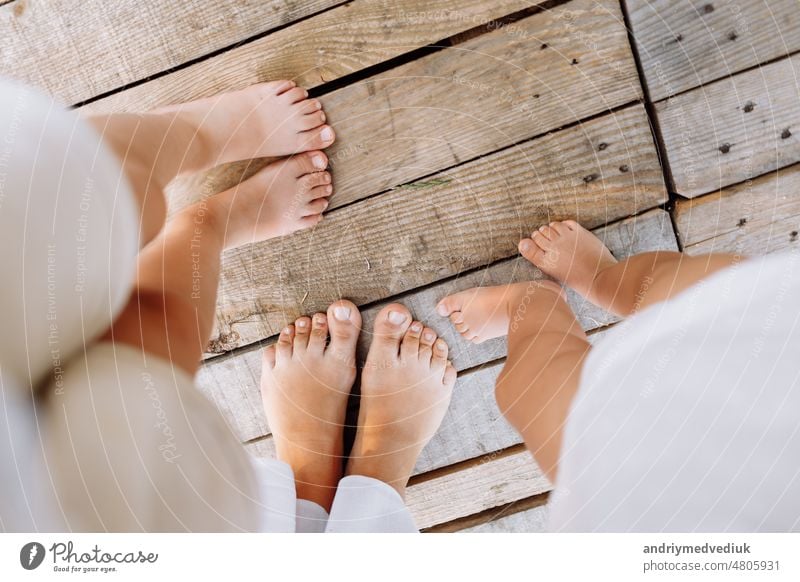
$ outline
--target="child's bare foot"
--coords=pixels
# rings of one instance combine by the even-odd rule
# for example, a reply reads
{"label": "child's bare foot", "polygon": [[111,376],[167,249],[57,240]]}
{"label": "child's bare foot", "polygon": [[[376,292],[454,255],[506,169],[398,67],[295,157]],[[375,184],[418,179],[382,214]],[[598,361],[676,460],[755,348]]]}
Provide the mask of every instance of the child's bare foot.
{"label": "child's bare foot", "polygon": [[413,322],[409,311],[401,304],[391,304],[383,309],[376,318],[375,333],[362,374],[360,407],[357,433],[347,469],[347,475],[362,475],[374,478],[391,485],[402,495],[421,451],[438,429],[448,407],[456,377],[456,371],[447,359],[448,345],[431,330],[418,322]]}
{"label": "child's bare foot", "polygon": [[523,239],[519,244],[521,254],[548,275],[561,281],[594,303],[602,306],[602,302],[593,295],[593,284],[598,274],[605,269],[617,263],[610,251],[595,235],[572,220],[554,222],[535,231],[530,238]]}
{"label": "child's bare foot", "polygon": [[297,155],[287,159],[272,162],[247,180],[228,190],[207,199],[206,204],[212,207],[214,218],[220,222],[218,228],[224,233],[225,249],[280,236],[314,226],[322,220],[322,213],[329,205],[328,199],[333,191],[330,174],[324,170],[328,162],[327,156],[318,150]]}
{"label": "child's bare foot", "polygon": [[208,145],[208,150],[216,153],[216,164],[261,157],[281,157],[307,151],[326,148],[333,143],[335,136],[332,127],[325,125],[326,117],[318,100],[308,98],[308,91],[297,87],[293,81],[277,81],[254,85],[243,90],[227,92],[213,97],[193,101],[165,108],[159,111],[171,113],[178,111],[191,119]]}
{"label": "child's bare foot", "polygon": [[261,389],[266,414],[275,444],[278,458],[291,466],[294,472],[298,498],[313,501],[329,511],[342,470],[343,442],[343,428],[348,397],[355,378],[355,348],[360,329],[361,317],[355,304],[341,299],[330,306],[326,314],[317,313],[312,318],[302,317],[282,331],[276,344],[264,350]]}
{"label": "child's bare foot", "polygon": [[450,319],[456,329],[465,339],[474,343],[481,343],[490,339],[507,335],[515,311],[521,306],[526,295],[532,296],[536,288],[548,286],[561,293],[561,287],[550,281],[531,281],[505,285],[474,288],[445,297],[437,304],[437,314]]}

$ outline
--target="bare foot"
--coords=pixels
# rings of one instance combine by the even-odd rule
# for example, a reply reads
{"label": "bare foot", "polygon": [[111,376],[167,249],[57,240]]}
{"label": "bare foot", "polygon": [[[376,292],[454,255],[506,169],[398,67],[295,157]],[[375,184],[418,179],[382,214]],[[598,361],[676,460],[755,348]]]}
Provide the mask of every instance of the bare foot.
{"label": "bare foot", "polygon": [[207,199],[206,203],[213,208],[213,215],[220,221],[219,230],[225,233],[225,249],[280,236],[314,226],[322,220],[322,213],[329,205],[328,197],[332,195],[331,175],[324,169],[328,164],[327,156],[318,150],[273,162],[245,181],[230,189]]}
{"label": "bare foot", "polygon": [[548,275],[564,283],[593,303],[602,305],[593,293],[593,285],[598,273],[618,262],[600,239],[574,221],[569,220],[561,222],[554,222],[535,231],[530,238],[523,239],[518,246],[523,256]]}
{"label": "bare foot", "polygon": [[210,151],[220,152],[217,163],[222,163],[261,157],[281,157],[307,151],[326,148],[334,142],[335,136],[332,127],[325,125],[326,117],[318,100],[308,98],[308,92],[291,81],[277,81],[254,85],[243,90],[227,92],[211,97],[164,108],[160,111],[170,113],[177,111],[193,120],[195,126],[200,128],[200,135],[208,142]]}
{"label": "bare foot", "polygon": [[291,466],[294,472],[298,498],[313,501],[329,511],[338,482],[342,476],[343,428],[348,397],[355,378],[355,348],[362,319],[355,304],[341,299],[330,306],[326,314],[318,313],[311,318],[302,317],[282,331],[276,344],[264,350],[261,391],[266,414],[275,444],[278,458]]}
{"label": "bare foot", "polygon": [[419,454],[438,429],[448,407],[456,377],[456,371],[447,359],[448,346],[434,331],[413,320],[408,310],[400,304],[390,304],[376,316],[375,333],[362,374],[360,407],[357,433],[347,469],[347,475],[363,475],[377,479],[394,487],[402,496]]}
{"label": "bare foot", "polygon": [[457,331],[467,340],[477,344],[498,337],[507,335],[516,310],[521,306],[526,295],[532,296],[536,288],[549,286],[560,293],[561,287],[550,281],[531,281],[505,285],[474,288],[445,297],[437,304],[437,314],[450,319]]}

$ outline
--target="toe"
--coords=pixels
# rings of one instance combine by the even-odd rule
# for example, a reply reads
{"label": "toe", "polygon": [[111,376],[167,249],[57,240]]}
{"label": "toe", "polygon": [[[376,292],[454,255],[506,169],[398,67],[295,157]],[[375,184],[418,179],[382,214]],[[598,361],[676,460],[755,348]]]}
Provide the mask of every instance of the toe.
{"label": "toe", "polygon": [[324,112],[320,111],[315,112],[310,114],[303,115],[299,120],[300,126],[302,130],[310,130],[320,126],[324,124],[326,120],[326,116]]}
{"label": "toe", "polygon": [[297,134],[299,142],[298,147],[303,150],[312,149],[322,149],[331,145],[335,139],[335,134],[333,129],[328,125],[322,125],[322,126]]}
{"label": "toe", "polygon": [[308,91],[299,87],[295,87],[282,93],[281,97],[293,104],[305,100],[308,96]]}
{"label": "toe", "polygon": [[572,230],[565,222],[559,221],[557,222],[550,223],[550,227],[556,231],[560,237],[567,234]]}
{"label": "toe", "polygon": [[310,336],[308,342],[308,349],[312,352],[321,354],[324,350],[327,342],[328,334],[328,325],[326,315],[322,313],[315,313],[312,319]]}
{"label": "toe", "polygon": [[545,252],[551,249],[553,245],[551,239],[547,237],[539,231],[533,233],[531,238],[534,242],[541,250]]}
{"label": "toe", "polygon": [[557,238],[558,234],[551,226],[547,225],[540,227],[538,232],[548,240],[552,241]]}
{"label": "toe", "polygon": [[445,370],[443,379],[443,383],[447,388],[452,389],[456,381],[457,377],[457,373],[454,367],[451,362],[447,362]]}
{"label": "toe", "polygon": [[376,317],[374,328],[374,337],[371,350],[374,348],[381,351],[386,356],[393,355],[395,358],[399,353],[400,341],[411,323],[411,316],[409,310],[401,304],[393,303],[383,308]]}
{"label": "toe", "polygon": [[304,316],[299,318],[295,322],[295,332],[293,344],[293,348],[295,352],[304,352],[308,346],[310,330],[311,330],[311,318]]}
{"label": "toe", "polygon": [[278,360],[281,361],[292,358],[293,348],[294,332],[295,328],[294,325],[289,325],[282,329],[277,342],[275,346]]}
{"label": "toe", "polygon": [[326,198],[332,195],[333,191],[333,187],[329,184],[315,187],[310,190],[308,194],[308,201],[315,200],[321,198]]}
{"label": "toe", "polygon": [[545,237],[536,231],[530,239],[523,239],[519,245],[519,249],[522,255],[533,264],[540,267],[543,265],[546,257],[546,250],[545,246],[549,246],[550,242]]}
{"label": "toe", "polygon": [[328,184],[331,182],[331,175],[327,172],[314,172],[302,176],[298,179],[301,191],[308,193],[315,187]]}
{"label": "toe", "polygon": [[311,151],[293,156],[289,161],[293,174],[297,177],[319,173],[326,169],[328,165],[328,158],[322,151]]}
{"label": "toe", "polygon": [[260,84],[259,86],[267,95],[280,95],[296,87],[296,83],[294,81],[286,80],[280,80],[276,81],[272,81]]}
{"label": "toe", "polygon": [[303,207],[302,212],[302,216],[305,217],[313,216],[321,214],[329,205],[329,201],[325,198],[319,198],[308,203]]}
{"label": "toe", "polygon": [[274,368],[276,361],[276,345],[270,345],[265,348],[262,352],[263,364],[262,364],[265,369],[270,369]]}
{"label": "toe", "polygon": [[355,365],[355,351],[362,320],[358,309],[352,302],[345,300],[339,300],[330,305],[327,311],[327,316],[329,328],[330,344],[328,351],[335,354],[343,360]]}
{"label": "toe", "polygon": [[320,223],[323,219],[323,214],[317,214],[317,215],[301,218],[298,222],[299,230],[305,229],[312,228]]}
{"label": "toe", "polygon": [[571,230],[578,230],[579,226],[577,222],[573,220],[567,220],[562,222],[564,225]]}
{"label": "toe", "polygon": [[308,99],[298,104],[298,111],[303,114],[311,114],[318,111],[322,110],[322,105],[319,100],[315,99]]}
{"label": "toe", "polygon": [[448,346],[446,342],[440,338],[436,340],[433,346],[433,353],[431,361],[432,370],[433,369],[443,374],[447,363],[448,350]]}
{"label": "toe", "polygon": [[445,297],[438,303],[436,309],[438,314],[443,317],[447,317],[456,311],[461,311],[463,304],[463,293],[457,293]]}
{"label": "toe", "polygon": [[419,321],[414,321],[409,327],[404,336],[400,348],[400,354],[403,359],[414,359],[418,358],[420,338],[424,326]]}
{"label": "toe", "polygon": [[432,355],[432,347],[437,338],[436,332],[432,329],[426,327],[423,331],[420,340],[419,357],[422,362],[430,362]]}

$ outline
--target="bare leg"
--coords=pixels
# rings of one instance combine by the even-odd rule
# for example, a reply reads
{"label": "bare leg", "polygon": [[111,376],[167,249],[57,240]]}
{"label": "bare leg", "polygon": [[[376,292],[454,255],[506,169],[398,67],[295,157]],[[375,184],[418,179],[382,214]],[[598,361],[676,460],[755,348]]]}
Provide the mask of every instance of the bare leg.
{"label": "bare leg", "polygon": [[355,378],[355,349],[362,319],[356,306],[348,301],[341,300],[331,305],[326,314],[318,313],[311,318],[302,317],[282,331],[276,344],[264,350],[261,385],[262,398],[279,459],[290,465],[293,470],[298,498],[313,501],[329,512],[343,468],[343,429],[348,398]]}
{"label": "bare leg", "polygon": [[573,221],[563,221],[542,227],[529,238],[520,241],[520,250],[525,257],[547,274],[570,286],[592,302],[624,318],[649,305],[666,300],[698,282],[702,279],[741,260],[739,255],[715,254],[692,257],[677,252],[663,251],[643,253],[618,262],[596,236]]}
{"label": "bare leg", "polygon": [[322,152],[311,152],[271,164],[240,185],[187,208],[177,214],[166,227],[139,255],[136,285],[131,299],[105,338],[126,343],[168,360],[192,374],[196,371],[213,327],[221,254],[224,249],[255,240],[262,240],[318,224],[327,201],[319,197],[328,195],[330,176],[325,172],[316,172],[314,160]]}
{"label": "bare leg", "polygon": [[456,371],[447,359],[448,346],[433,330],[416,321],[402,304],[390,304],[376,316],[374,335],[362,376],[358,427],[346,474],[371,477],[389,484],[402,496],[420,453],[438,429],[447,410],[456,378]]}

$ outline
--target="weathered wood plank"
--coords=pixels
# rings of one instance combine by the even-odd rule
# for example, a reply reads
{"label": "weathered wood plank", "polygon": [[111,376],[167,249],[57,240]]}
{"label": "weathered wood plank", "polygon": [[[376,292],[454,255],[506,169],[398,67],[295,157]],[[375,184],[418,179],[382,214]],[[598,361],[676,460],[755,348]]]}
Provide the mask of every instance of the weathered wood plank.
{"label": "weathered wood plank", "polygon": [[166,2],[155,0],[118,0],[112,3],[101,0],[85,0],[77,3],[64,0],[19,0],[0,9],[0,74],[19,79],[43,89],[71,105],[142,79],[338,4],[343,0],[217,0],[213,2]]}
{"label": "weathered wood plank", "polygon": [[334,300],[345,296],[361,306],[516,254],[516,246],[522,235],[553,219],[571,217],[592,228],[648,209],[666,200],[663,179],[643,107],[635,106],[500,152],[436,175],[434,179],[381,195],[330,214],[316,229],[238,249],[225,254],[217,318],[216,346],[225,349],[254,342],[274,334],[300,314],[324,309]]}
{"label": "weathered wood plank", "polygon": [[676,2],[672,0],[625,0],[634,37],[651,98],[656,101],[733,74],[800,49],[800,11],[796,0],[696,0]]}
{"label": "weathered wood plank", "polygon": [[121,111],[142,111],[242,88],[264,81],[288,78],[307,88],[315,87],[509,14],[534,6],[539,2],[528,0],[503,0],[492,2],[481,0],[467,0],[459,3],[456,9],[449,0],[356,0],[274,33],[172,73],[101,100],[89,106],[88,111],[116,112]]}
{"label": "weathered wood plank", "polygon": [[759,255],[796,248],[800,242],[800,165],[796,165],[706,196],[678,202],[675,209],[675,222],[686,253],[693,254],[720,252],[736,253],[746,255]]}
{"label": "weathered wood plank", "polygon": [[797,79],[800,74],[800,56],[796,56],[699,88],[655,105],[676,192],[685,196],[692,197],[722,188],[800,161],[800,99],[798,95]]}
{"label": "weathered wood plank", "polygon": [[[551,485],[527,450],[518,448],[511,451],[501,452],[463,467],[436,475],[427,475],[412,480],[407,489],[406,502],[419,529],[427,528],[545,492],[551,490]],[[273,458],[274,453],[268,442],[260,441],[244,445],[253,456]]]}
{"label": "weathered wood plank", "polygon": [[[506,339],[498,339],[476,345],[464,341],[447,320],[436,315],[434,307],[442,297],[455,292],[477,286],[495,285],[541,278],[542,273],[522,258],[515,258],[457,278],[443,282],[399,298],[417,317],[435,330],[451,347],[451,358],[457,370],[462,371],[506,356]],[[250,351],[238,352],[235,356],[216,358],[208,361],[199,372],[197,384],[210,400],[218,407],[236,435],[244,442],[269,433],[260,398],[259,383],[261,368],[260,349],[254,346]],[[676,243],[668,214],[661,210],[653,210],[643,215],[627,219],[595,231],[619,258],[646,251],[664,249],[677,250]],[[610,324],[617,319],[591,304],[569,290],[569,300],[584,329],[590,330]],[[372,329],[374,318],[386,302],[382,302],[366,309],[362,314],[365,329]],[[359,339],[358,360],[363,363],[371,337],[365,333]],[[494,378],[485,378],[485,385],[490,386]],[[473,382],[462,377],[459,382]],[[272,338],[264,344],[272,343]]]}
{"label": "weathered wood plank", "polygon": [[546,505],[536,507],[502,516],[482,524],[458,530],[459,533],[541,533],[547,531],[548,509]]}
{"label": "weathered wood plank", "polygon": [[[337,130],[337,142],[328,150],[335,181],[330,210],[404,183],[641,98],[641,89],[617,0],[574,0],[565,6],[530,16],[515,23],[514,33],[502,28],[332,92],[322,98],[329,121]],[[265,160],[221,167],[198,179],[182,184],[175,200],[186,200],[186,189],[196,193],[216,193],[241,181],[244,167],[252,171],[264,165]],[[586,42],[574,43],[576,36]]]}

